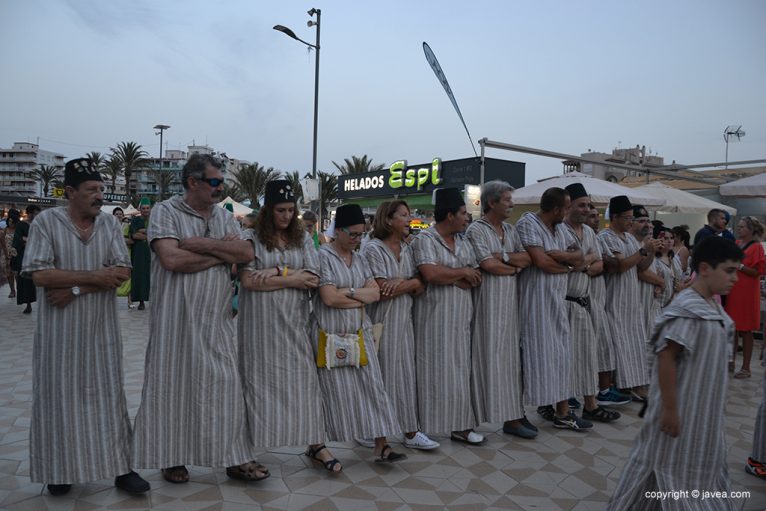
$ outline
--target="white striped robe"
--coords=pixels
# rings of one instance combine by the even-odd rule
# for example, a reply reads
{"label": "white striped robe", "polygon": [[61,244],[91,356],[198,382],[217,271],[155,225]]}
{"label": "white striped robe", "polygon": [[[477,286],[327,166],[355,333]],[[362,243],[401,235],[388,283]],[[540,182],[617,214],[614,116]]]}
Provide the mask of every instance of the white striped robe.
{"label": "white striped robe", "polygon": [[[372,323],[384,323],[383,332],[380,340],[378,356],[381,371],[386,390],[394,406],[400,425],[401,431],[407,433],[417,431],[419,427],[417,412],[417,395],[415,361],[415,347],[412,315],[413,299],[411,295],[405,294],[390,300],[382,300],[366,307]],[[366,258],[374,279],[390,279],[401,278],[405,280],[413,278],[417,273],[414,263],[411,247],[405,243],[401,244],[399,261],[384,242],[376,238],[371,238],[361,249],[361,255]]]}
{"label": "white striped robe", "polygon": [[727,469],[724,414],[728,381],[727,367],[729,346],[734,333],[734,324],[720,305],[708,302],[691,287],[680,293],[656,320],[649,344],[656,357],[671,341],[683,347],[677,359],[676,391],[680,428],[680,436],[673,438],[661,431],[662,396],[660,391],[658,371],[653,371],[645,420],[607,509],[612,511],[663,509],[724,511],[735,509],[734,499],[707,499],[683,498],[672,502],[672,506],[659,500],[645,497],[645,492],[656,491],[697,490],[715,492],[730,492],[730,483]]}
{"label": "white striped robe", "polygon": [[[33,346],[33,398],[30,437],[30,474],[32,482],[52,484],[71,484],[112,478],[130,471],[130,452],[131,430],[123,388],[122,343],[117,314],[115,289],[80,295],[63,308],[51,306],[46,299],[40,300]],[[100,213],[96,217],[91,237],[83,243],[64,206],[40,212],[31,225],[22,271],[29,274],[42,270],[91,271],[102,269],[105,265],[130,267],[130,260],[119,223],[112,215]]]}
{"label": "white striped robe", "polygon": [[[591,306],[591,316],[598,341],[598,348],[597,352],[599,372],[608,372],[615,370],[614,349],[612,343],[612,336],[610,328],[610,319],[606,312],[606,289],[604,273],[591,278],[590,286]],[[602,261],[604,256],[613,257],[611,252],[601,239],[597,237],[597,241],[602,255]]]}
{"label": "white striped robe", "polygon": [[[586,308],[573,301],[567,301],[571,345],[572,365],[573,396],[588,396],[595,395],[598,389],[598,340],[591,315]],[[570,237],[582,251],[584,258],[593,253],[599,256],[597,260],[601,260],[601,254],[595,233],[588,225],[582,225],[583,235],[581,240],[572,226],[564,223]],[[591,278],[584,272],[573,271],[568,274],[567,296],[574,297],[590,297],[591,287]]]}
{"label": "white striped robe", "polygon": [[[309,333],[310,307],[308,290],[287,288],[270,291],[250,291],[241,286],[239,292],[238,333],[240,371],[242,376],[249,439],[253,446],[266,447],[318,444],[325,440],[325,430],[322,394],[320,389],[312,339]],[[252,237],[255,259],[243,269],[253,271],[280,266],[290,273],[301,269],[319,276],[319,258],[311,237],[305,233],[302,247],[268,250],[253,232]]]}
{"label": "white striped robe", "polygon": [[[452,285],[427,284],[426,293],[416,298],[413,311],[419,416],[423,430],[429,433],[445,433],[470,429],[477,425],[471,399],[471,320],[473,313],[471,291]],[[431,227],[418,234],[412,244],[416,265],[439,265],[451,268],[476,267],[475,257],[469,242],[459,235],[454,236],[455,250],[450,249],[435,228]]]}
{"label": "white striped robe", "polygon": [[[526,403],[533,406],[551,405],[572,396],[572,377],[569,322],[566,301],[567,273],[555,274],[547,273],[533,265],[523,271],[519,278],[519,297],[521,324],[521,344],[523,365],[524,397]],[[549,251],[555,250],[566,251],[570,238],[563,224],[556,225],[554,234],[535,213],[525,213],[517,224],[516,228],[522,243],[525,247],[537,247]]]}
{"label": "white striped robe", "polygon": [[[157,255],[152,253],[152,301],[149,320],[149,333],[142,400],[135,423],[134,453],[136,466],[144,468],[163,468],[186,464],[214,467],[238,465],[253,459],[254,453],[247,445],[245,423],[245,405],[238,365],[237,341],[231,307],[233,294],[230,276],[231,265],[222,264],[194,273],[173,272],[163,268]],[[150,242],[161,239],[183,240],[192,237],[205,237],[219,239],[231,234],[247,237],[232,214],[220,207],[213,207],[207,219],[193,209],[179,195],[155,205],[152,211],[147,234]]]}
{"label": "white striped robe", "polygon": [[[759,406],[756,418],[753,435],[753,445],[751,457],[755,460],[766,464],[766,372],[763,379],[763,385],[762,400]],[[762,366],[766,366],[766,357],[762,362]]]}
{"label": "white striped robe", "polygon": [[[625,273],[610,273],[605,275],[607,296],[606,305],[614,351],[616,371],[615,379],[619,388],[630,388],[645,385],[649,383],[646,323],[636,266],[634,266]],[[629,233],[619,235],[610,229],[604,229],[599,233],[599,237],[613,254],[620,254],[627,258],[638,252],[641,247],[635,237]]]}
{"label": "white striped robe", "polygon": [[[323,396],[327,436],[329,441],[350,441],[356,438],[375,438],[398,434],[400,430],[395,411],[384,385],[374,344],[371,322],[366,313],[360,314],[360,308],[342,309],[326,306],[318,294],[314,299],[315,324],[329,333],[339,334],[357,332],[362,325],[368,364],[360,367],[318,368],[320,384]],[[325,244],[319,249],[320,269],[320,286],[332,285],[338,288],[361,288],[374,277],[365,259],[358,252],[353,252],[351,266],[347,266],[344,260],[335,250],[331,244]],[[316,352],[318,345],[318,330],[316,330],[312,341]]]}
{"label": "white striped robe", "polygon": [[[520,347],[519,342],[519,308],[517,290],[518,275],[495,275],[482,270],[482,285],[473,290],[474,304],[472,347],[472,397],[477,423],[487,422],[493,423],[522,418],[524,414]],[[508,255],[515,252],[525,252],[515,228],[507,222],[503,222],[503,240],[498,236],[493,226],[482,218],[469,226],[465,237],[471,242],[478,262],[499,256],[500,260],[505,260]]]}

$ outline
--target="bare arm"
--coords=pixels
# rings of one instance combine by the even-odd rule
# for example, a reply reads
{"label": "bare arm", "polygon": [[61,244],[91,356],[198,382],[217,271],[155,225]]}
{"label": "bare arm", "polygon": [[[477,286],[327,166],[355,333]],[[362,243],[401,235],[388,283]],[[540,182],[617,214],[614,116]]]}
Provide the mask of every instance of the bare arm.
{"label": "bare arm", "polygon": [[594,262],[587,265],[585,271],[589,276],[594,277],[599,275],[604,272],[604,264],[603,260],[598,260]]}
{"label": "bare arm", "polygon": [[71,271],[56,269],[49,269],[36,271],[32,273],[32,279],[36,286],[52,289],[57,288],[63,288],[67,289],[75,286],[83,288],[94,288],[85,290],[90,292],[110,289],[114,289],[130,278],[130,268],[113,266],[91,271]]}
{"label": "bare arm", "polygon": [[509,276],[515,275],[519,272],[516,267],[503,262],[496,257],[486,259],[480,263],[480,267],[485,271],[494,275]]}
{"label": "bare arm", "polygon": [[335,308],[346,309],[357,308],[367,303],[372,303],[379,300],[380,295],[378,285],[374,280],[370,280],[363,288],[355,289],[353,299],[350,295],[350,288],[338,288],[333,285],[325,285],[319,288],[320,297],[325,305]]}
{"label": "bare arm", "polygon": [[430,284],[443,285],[453,285],[464,279],[468,285],[472,285],[469,279],[475,279],[477,274],[480,281],[480,272],[471,268],[450,268],[442,265],[432,264],[422,264],[417,267],[423,277],[424,281]]}
{"label": "bare arm", "polygon": [[402,295],[419,292],[423,288],[423,283],[417,277],[409,279],[385,279],[381,278],[375,279],[380,291],[381,300],[393,299]]}
{"label": "bare arm", "polygon": [[165,270],[184,273],[195,273],[224,263],[221,259],[208,255],[204,255],[180,248],[178,240],[170,238],[155,239],[152,243],[152,247],[159,259],[162,266]]}
{"label": "bare arm", "polygon": [[520,268],[526,268],[530,266],[532,261],[530,255],[525,251],[521,252],[514,252],[508,254],[508,264]]}
{"label": "bare arm", "polygon": [[198,254],[203,255],[211,256],[229,264],[243,264],[252,261],[254,257],[254,250],[251,241],[241,239],[236,235],[227,235],[223,240],[201,237],[193,237],[182,240],[179,244],[179,248]]}
{"label": "bare arm", "polygon": [[568,268],[557,261],[550,255],[544,251],[543,247],[533,247],[525,247],[530,256],[533,265],[548,273],[557,274],[566,273],[570,272]]}
{"label": "bare arm", "polygon": [[653,271],[648,269],[646,270],[638,272],[638,279],[642,281],[653,285],[662,287],[664,288],[665,284],[665,280]]}
{"label": "bare arm", "polygon": [[287,288],[304,289],[312,289],[318,287],[319,281],[319,277],[311,273],[301,269],[293,270],[286,276],[281,276],[276,274],[276,267],[265,270],[274,274],[266,276],[260,275],[260,272],[253,272],[249,270],[243,270],[239,272],[240,282],[244,288],[253,291],[269,292]]}
{"label": "bare arm", "polygon": [[676,360],[682,349],[681,345],[669,340],[667,346],[663,350],[658,353],[658,372],[659,384],[662,402],[661,413],[661,430],[672,437],[677,437],[680,433],[680,418],[678,413],[677,398],[677,373]]}

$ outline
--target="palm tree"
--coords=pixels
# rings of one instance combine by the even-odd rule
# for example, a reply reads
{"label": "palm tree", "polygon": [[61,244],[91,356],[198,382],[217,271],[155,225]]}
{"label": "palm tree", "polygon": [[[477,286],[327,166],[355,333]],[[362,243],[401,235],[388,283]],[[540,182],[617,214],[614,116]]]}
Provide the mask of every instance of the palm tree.
{"label": "palm tree", "polygon": [[101,168],[101,175],[111,183],[111,192],[115,194],[116,188],[116,181],[123,173],[121,160],[113,155],[111,155],[105,162]]}
{"label": "palm tree", "polygon": [[320,208],[322,213],[322,217],[327,217],[328,213],[328,208],[333,202],[337,201],[338,196],[337,179],[336,175],[326,172],[318,171],[318,175],[320,182]]}
{"label": "palm tree", "polygon": [[168,169],[148,169],[148,173],[150,177],[159,188],[159,201],[164,201],[167,197],[167,191],[172,185],[177,183],[177,175],[175,171]]}
{"label": "palm tree", "polygon": [[237,186],[233,185],[228,182],[224,182],[223,196],[230,197],[237,202],[241,202],[247,198],[241,191]]}
{"label": "palm tree", "polygon": [[101,153],[97,151],[91,151],[93,152],[86,153],[85,156],[89,161],[95,167],[97,171],[101,171],[106,163],[106,156]]}
{"label": "palm tree", "polygon": [[29,172],[29,177],[42,184],[43,192],[43,196],[47,197],[50,186],[53,182],[61,177],[61,170],[53,166],[40,164],[38,168]]}
{"label": "palm tree", "polygon": [[303,201],[303,194],[301,180],[298,170],[295,170],[291,172],[284,172],[283,178],[289,181],[292,188],[295,194],[296,202],[301,205]]}
{"label": "palm tree", "polygon": [[135,192],[132,180],[132,173],[149,168],[148,153],[142,149],[142,145],[132,142],[120,142],[116,148],[111,148],[113,158],[117,158],[120,162],[126,182],[126,192],[132,198]]}
{"label": "palm tree", "polygon": [[265,168],[257,162],[255,162],[232,173],[233,179],[233,187],[238,190],[240,197],[251,199],[251,207],[257,206],[265,191],[265,187],[267,182],[275,179],[279,176],[280,172],[272,167]]}
{"label": "palm tree", "polygon": [[371,158],[370,160],[366,154],[360,158],[356,156],[352,156],[351,159],[344,159],[344,164],[340,165],[334,161],[332,162],[341,174],[350,174],[372,172],[382,171],[385,167],[385,164],[373,164]]}

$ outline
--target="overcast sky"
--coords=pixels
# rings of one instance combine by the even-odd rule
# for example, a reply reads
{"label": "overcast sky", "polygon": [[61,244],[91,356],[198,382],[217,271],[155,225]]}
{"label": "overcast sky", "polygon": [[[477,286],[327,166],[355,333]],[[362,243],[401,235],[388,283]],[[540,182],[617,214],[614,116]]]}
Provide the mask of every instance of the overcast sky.
{"label": "overcast sky", "polygon": [[[271,29],[274,24],[288,25],[304,40],[314,42],[315,28],[306,27],[310,7],[322,8],[319,127],[319,170],[333,170],[331,161],[364,154],[382,164],[405,158],[412,164],[474,155],[458,117],[424,57],[421,42],[428,41],[449,80],[474,141],[485,138],[573,154],[642,144],[670,162],[692,163],[724,161],[723,129],[729,124],[742,124],[747,135],[729,150],[730,160],[766,158],[766,3],[758,0],[619,1],[334,1],[76,0],[0,0],[0,147],[39,138],[41,147],[75,157],[92,150],[105,152],[120,141],[136,141],[153,155],[159,154],[159,140],[151,127],[159,123],[172,126],[164,135],[167,149],[183,149],[194,140],[235,157],[286,170],[311,171],[314,58],[303,45]],[[527,183],[562,171],[560,161],[492,150],[488,156],[527,162]]]}

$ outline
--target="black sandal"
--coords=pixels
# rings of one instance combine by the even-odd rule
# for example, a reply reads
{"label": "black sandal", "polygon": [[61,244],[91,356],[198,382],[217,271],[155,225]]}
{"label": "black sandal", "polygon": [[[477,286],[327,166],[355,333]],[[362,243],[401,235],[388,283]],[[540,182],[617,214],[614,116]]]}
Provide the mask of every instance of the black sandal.
{"label": "black sandal", "polygon": [[[391,463],[401,461],[407,459],[407,455],[395,452],[388,444],[385,444],[382,449],[380,455],[376,457],[374,461],[380,463]],[[388,449],[388,455],[385,454]]]}
{"label": "black sandal", "polygon": [[613,422],[621,417],[621,413],[598,406],[595,409],[591,410],[584,409],[582,414],[583,418],[589,420],[593,420],[603,422]]}
{"label": "black sandal", "polygon": [[[342,464],[341,466],[339,460],[335,458],[325,461],[324,461],[317,456],[321,451],[327,449],[326,445],[322,444],[317,447],[313,449],[310,445],[304,455],[310,458],[314,461],[319,463],[323,465],[325,469],[331,472],[336,473],[340,473],[343,469]],[[340,469],[336,471],[335,469],[336,465],[340,465]]]}

